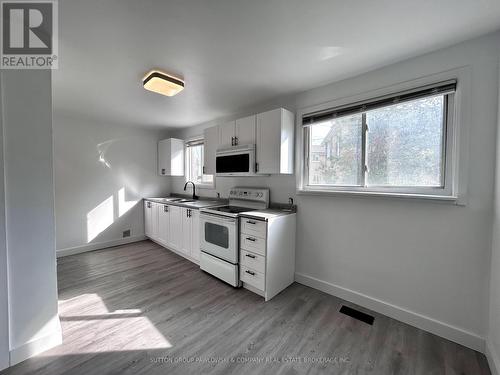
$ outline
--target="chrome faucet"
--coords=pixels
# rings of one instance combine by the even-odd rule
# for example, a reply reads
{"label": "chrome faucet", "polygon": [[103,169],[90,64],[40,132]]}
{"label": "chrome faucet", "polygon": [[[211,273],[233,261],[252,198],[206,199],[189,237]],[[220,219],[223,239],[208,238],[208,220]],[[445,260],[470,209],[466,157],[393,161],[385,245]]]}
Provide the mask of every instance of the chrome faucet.
{"label": "chrome faucet", "polygon": [[194,182],[190,181],[187,181],[184,186],[184,191],[186,191],[187,187],[188,184],[191,183],[193,187],[193,192],[192,199],[195,200],[199,199],[199,197],[195,194],[195,190],[196,188]]}

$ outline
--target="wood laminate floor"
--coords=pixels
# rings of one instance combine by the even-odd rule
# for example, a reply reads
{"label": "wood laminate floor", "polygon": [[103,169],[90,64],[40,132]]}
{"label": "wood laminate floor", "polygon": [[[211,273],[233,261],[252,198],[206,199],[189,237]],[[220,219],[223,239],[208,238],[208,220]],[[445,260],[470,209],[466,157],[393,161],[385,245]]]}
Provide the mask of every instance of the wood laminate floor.
{"label": "wood laminate floor", "polygon": [[234,289],[203,272],[195,265],[149,241],[137,243],[58,259],[59,310],[63,333],[62,345],[6,370],[2,374],[78,375],[131,374],[402,374],[428,375],[433,374],[475,375],[490,374],[484,355],[426,332],[381,315],[358,308],[375,316],[373,327],[338,312],[342,304],[353,306],[340,299],[296,283],[268,302],[245,289]]}

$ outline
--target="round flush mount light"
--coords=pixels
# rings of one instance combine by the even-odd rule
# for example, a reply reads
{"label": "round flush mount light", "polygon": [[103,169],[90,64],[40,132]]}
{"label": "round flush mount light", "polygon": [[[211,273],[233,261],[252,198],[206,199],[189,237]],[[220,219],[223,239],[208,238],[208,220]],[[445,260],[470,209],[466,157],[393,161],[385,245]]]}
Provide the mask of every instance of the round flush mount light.
{"label": "round flush mount light", "polygon": [[157,70],[153,70],[145,76],[143,80],[143,84],[144,88],[150,91],[170,97],[175,95],[184,89],[184,81],[178,78],[169,75]]}

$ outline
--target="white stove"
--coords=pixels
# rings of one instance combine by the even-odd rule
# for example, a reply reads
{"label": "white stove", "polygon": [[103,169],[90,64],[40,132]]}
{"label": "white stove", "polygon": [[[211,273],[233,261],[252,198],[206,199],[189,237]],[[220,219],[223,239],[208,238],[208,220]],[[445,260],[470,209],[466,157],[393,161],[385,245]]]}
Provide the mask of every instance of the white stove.
{"label": "white stove", "polygon": [[236,287],[240,285],[239,276],[239,221],[238,216],[242,213],[261,209],[265,209],[269,207],[269,189],[263,188],[245,188],[237,187],[230,190],[229,201],[229,205],[209,208],[204,208],[200,210],[200,248],[201,252],[200,263],[201,269],[211,274]]}

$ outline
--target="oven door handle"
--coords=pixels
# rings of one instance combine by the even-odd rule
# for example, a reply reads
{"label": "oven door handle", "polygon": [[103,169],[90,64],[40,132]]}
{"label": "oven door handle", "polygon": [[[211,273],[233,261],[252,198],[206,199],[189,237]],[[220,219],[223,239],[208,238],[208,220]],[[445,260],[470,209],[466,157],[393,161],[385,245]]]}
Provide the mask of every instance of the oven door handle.
{"label": "oven door handle", "polygon": [[209,220],[210,220],[214,219],[222,222],[233,223],[235,223],[237,219],[235,218],[231,218],[220,215],[210,213],[206,212],[201,212],[202,217],[204,216],[208,216],[208,217],[204,219]]}

